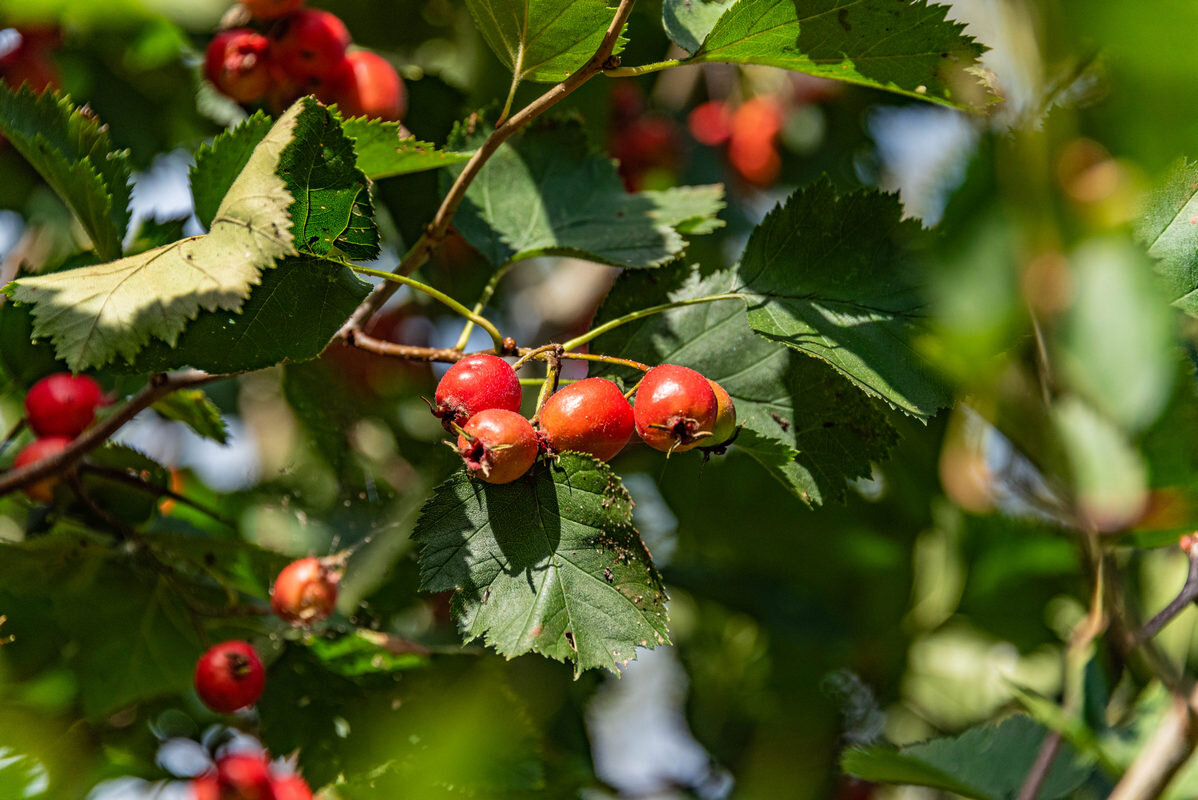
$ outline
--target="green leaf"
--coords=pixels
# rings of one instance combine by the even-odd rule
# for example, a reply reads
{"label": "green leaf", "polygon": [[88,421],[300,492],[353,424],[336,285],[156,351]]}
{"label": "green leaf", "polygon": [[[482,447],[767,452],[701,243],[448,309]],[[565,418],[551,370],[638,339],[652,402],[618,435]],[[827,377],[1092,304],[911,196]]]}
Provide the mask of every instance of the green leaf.
{"label": "green leaf", "polygon": [[258,146],[222,202],[210,232],[117,261],[14,281],[14,298],[33,305],[34,335],[51,337],[57,353],[74,370],[105,364],[120,356],[130,360],[155,337],[173,346],[188,323],[202,310],[238,310],[252,286],[261,281],[261,270],[274,266],[277,259],[296,253],[286,209],[293,203],[283,180],[276,173],[283,151],[292,143],[300,115],[309,110],[299,103],[282,117]]}
{"label": "green leaf", "polygon": [[864,189],[839,198],[826,180],[792,194],[785,204],[774,209],[750,236],[739,269],[740,291],[750,296],[747,321],[757,332],[801,352],[822,359],[866,392],[924,421],[950,401],[950,395],[913,348],[913,341],[923,328],[923,299],[908,275],[908,241],[922,235],[917,221],[902,221],[898,197]]}
{"label": "green leaf", "polygon": [[51,91],[36,96],[27,85],[15,92],[6,86],[0,86],[0,131],[46,180],[70,207],[86,230],[101,258],[114,259],[121,254],[122,242],[129,222],[130,180],[131,173],[127,152],[114,150],[106,127],[100,124],[90,112],[76,108],[67,97]]}
{"label": "green leaf", "polygon": [[[745,425],[735,441],[806,503],[817,504],[844,496],[845,480],[870,474],[870,462],[884,457],[897,438],[878,405],[829,367],[755,334],[748,323],[744,300],[734,299],[682,307],[625,324],[595,339],[592,351],[654,364],[671,363],[685,365],[720,383],[734,399],[738,421]],[[596,316],[596,325],[650,305],[720,294],[735,289],[737,278],[734,272],[720,272],[704,278],[685,269],[621,273]],[[630,372],[620,377],[636,379]]]}
{"label": "green leaf", "polygon": [[662,7],[663,24],[670,39],[689,53],[695,53],[721,16],[734,4],[735,0],[664,0]]}
{"label": "green leaf", "polygon": [[[526,79],[555,83],[563,80],[588,61],[598,48],[615,15],[614,5],[609,6],[609,0],[467,0],[467,6],[490,47],[514,76],[513,86]],[[616,44],[615,52],[619,52],[623,44],[622,40]]]}
{"label": "green leaf", "polygon": [[264,368],[284,361],[299,362],[317,357],[349,316],[370,291],[370,285],[358,279],[350,269],[327,261],[305,258],[291,258],[282,260],[275,269],[263,273],[260,285],[254,288],[239,313],[202,312],[179,337],[174,348],[161,341],[152,341],[129,365],[115,365],[136,373],[157,372],[189,366],[215,373],[227,373]]}
{"label": "green leaf", "polygon": [[1148,254],[1159,261],[1157,271],[1164,277],[1172,304],[1192,316],[1198,316],[1198,162],[1191,163],[1181,158],[1173,167],[1157,189],[1147,199],[1146,208],[1136,227],[1137,238],[1147,247]]}
{"label": "green leaf", "polygon": [[769,65],[803,73],[860,84],[952,106],[963,105],[962,88],[977,86],[971,75],[984,48],[962,32],[965,25],[946,19],[948,7],[919,0],[804,0],[740,0],[720,17],[696,54],[685,63],[722,62]]}
{"label": "green leaf", "polygon": [[30,307],[12,302],[0,303],[0,374],[23,386],[30,386],[37,380],[49,374],[66,370],[66,365],[55,357],[54,348],[49,342],[33,340],[33,323]]}
{"label": "green leaf", "polygon": [[[116,481],[102,474],[86,471],[81,474],[81,484],[91,502],[126,524],[137,525],[146,521],[155,514],[159,503],[159,496],[153,492],[153,488],[167,488],[170,482],[169,470],[138,450],[125,445],[109,443],[88,455],[88,463],[109,471],[138,477],[147,487],[143,489]],[[107,521],[97,520],[97,524]]]}
{"label": "green leaf", "polygon": [[[884,747],[850,749],[842,758],[842,767],[847,773],[864,780],[882,783],[926,786],[980,800],[1013,800],[1036,759],[1042,742],[1047,731],[1025,716],[1017,715],[1008,718],[999,724],[976,727],[955,738],[938,739],[896,750]],[[1042,800],[1054,800],[1075,790],[1090,776],[1091,768],[1080,761],[1069,745],[1063,745],[1036,797]]]}
{"label": "green leaf", "polygon": [[196,151],[195,162],[190,171],[190,177],[196,216],[205,229],[210,228],[221,202],[240,173],[248,162],[254,150],[272,128],[272,120],[264,112],[258,111],[236,127],[221,133],[209,144],[205,143]]}
{"label": "green leaf", "polygon": [[[724,206],[721,186],[688,187],[660,192],[627,193],[612,161],[592,150],[579,123],[572,121],[551,121],[533,127],[499,149],[471,185],[454,221],[461,234],[496,267],[515,261],[548,254],[571,255],[621,267],[656,267],[676,259],[686,247],[681,233],[706,233],[723,225],[715,216]],[[459,130],[453,143],[464,146],[469,140]],[[487,133],[477,129],[469,137],[470,144]],[[447,175],[442,182],[446,192],[452,180]]]}
{"label": "green leaf", "polygon": [[413,538],[420,544],[421,589],[433,592],[455,589],[452,606],[466,640],[481,637],[508,658],[532,651],[563,661],[574,660],[576,675],[589,668],[603,667],[612,670],[634,657],[637,647],[653,648],[668,641],[666,597],[661,578],[631,522],[632,501],[608,466],[587,456],[567,452],[555,462],[538,463],[528,475],[508,485],[491,485],[473,481],[462,471],[439,486],[424,507]]}
{"label": "green leaf", "polygon": [[401,137],[399,123],[358,117],[342,121],[343,133],[353,141],[357,156],[357,166],[369,179],[374,180],[440,168],[468,160],[473,152],[439,151],[434,144],[420,141],[412,137]]}
{"label": "green leaf", "polygon": [[201,437],[213,440],[223,445],[227,443],[228,435],[227,427],[218,409],[201,389],[175,391],[150,407],[164,418],[185,424]]}
{"label": "green leaf", "polygon": [[349,677],[413,669],[427,663],[427,649],[413,643],[385,633],[364,629],[359,629],[347,635],[336,638],[324,638],[314,637],[306,641],[314,656],[330,671]]}

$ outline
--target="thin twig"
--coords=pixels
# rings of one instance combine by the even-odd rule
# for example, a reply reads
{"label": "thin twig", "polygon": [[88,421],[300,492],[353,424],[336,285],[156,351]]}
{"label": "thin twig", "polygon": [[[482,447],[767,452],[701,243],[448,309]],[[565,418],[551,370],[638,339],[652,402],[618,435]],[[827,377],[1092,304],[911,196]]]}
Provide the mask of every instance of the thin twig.
{"label": "thin twig", "polygon": [[1154,637],[1170,621],[1198,599],[1198,549],[1187,550],[1188,564],[1188,571],[1186,579],[1177,596],[1161,611],[1144,624],[1139,631],[1135,634],[1134,641],[1137,645]]}
{"label": "thin twig", "polygon": [[380,355],[413,361],[454,363],[466,357],[467,353],[451,348],[433,348],[393,343],[371,336],[359,330],[353,330],[345,341],[347,345]]}
{"label": "thin twig", "polygon": [[4,495],[63,471],[72,466],[92,450],[100,446],[133,417],[163,397],[179,389],[198,386],[224,378],[229,375],[212,375],[195,369],[169,374],[164,373],[153,376],[149,384],[113,413],[85,431],[63,450],[31,465],[0,474],[0,496]]}
{"label": "thin twig", "polygon": [[[446,236],[453,218],[469,187],[489,159],[503,143],[532,120],[544,113],[603,70],[616,68],[618,64],[612,53],[636,0],[621,0],[599,47],[587,62],[564,81],[556,85],[496,127],[463,168],[424,233],[403,258],[395,273],[406,277],[424,264]],[[388,283],[377,287],[355,311],[339,332],[338,337],[346,340],[352,331],[362,328],[369,319],[396,291],[396,284]]]}
{"label": "thin twig", "polygon": [[1190,689],[1187,694],[1175,694],[1172,705],[1150,739],[1142,748],[1136,758],[1109,796],[1107,800],[1149,800],[1159,797],[1177,772],[1187,761],[1195,749],[1194,708],[1198,701],[1198,690]]}
{"label": "thin twig", "polygon": [[1062,735],[1056,731],[1049,731],[1042,744],[1035,761],[1020,790],[1017,800],[1036,800],[1040,790],[1053,764],[1062,743]]}
{"label": "thin twig", "polygon": [[236,531],[236,525],[218,512],[192,499],[165,487],[157,486],[143,480],[137,476],[118,469],[107,468],[89,464],[85,464],[80,467],[80,473],[91,474],[104,479],[122,483],[154,495],[160,498],[167,498],[188,506],[208,516],[214,520]]}

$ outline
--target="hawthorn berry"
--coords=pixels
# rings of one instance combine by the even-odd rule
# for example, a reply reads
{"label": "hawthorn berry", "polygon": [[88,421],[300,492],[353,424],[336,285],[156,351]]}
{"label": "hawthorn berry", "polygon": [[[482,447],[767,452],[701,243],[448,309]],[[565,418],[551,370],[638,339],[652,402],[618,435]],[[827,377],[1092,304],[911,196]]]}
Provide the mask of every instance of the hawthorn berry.
{"label": "hawthorn berry", "polygon": [[221,33],[214,37],[207,48],[204,69],[205,77],[223,94],[240,103],[254,103],[263,99],[272,86],[269,53],[270,45],[267,38],[249,29],[233,29]]}
{"label": "hawthorn berry", "polygon": [[274,796],[269,762],[263,754],[234,753],[221,757],[216,764],[216,775],[219,786],[227,796],[238,798],[238,800],[274,800]]}
{"label": "hawthorn berry", "polygon": [[753,98],[740,106],[733,114],[729,143],[728,158],[732,165],[745,180],[759,186],[770,185],[776,180],[781,168],[781,159],[774,141],[783,125],[783,113],[773,102],[760,98]]}
{"label": "hawthorn berry", "polygon": [[351,39],[348,29],[336,15],[326,11],[314,9],[301,9],[280,18],[270,32],[272,58],[280,69],[294,81],[303,85],[327,80],[341,68]]}
{"label": "hawthorn berry", "polygon": [[518,376],[510,364],[501,358],[488,354],[475,354],[462,359],[451,366],[439,382],[435,392],[433,414],[441,419],[446,430],[452,430],[454,424],[461,425],[482,411],[489,409],[501,409],[512,412],[520,412],[522,392]]}
{"label": "hawthorn berry", "polygon": [[664,364],[653,368],[646,373],[637,389],[634,417],[637,432],[649,447],[668,453],[684,451],[697,446],[710,436],[717,418],[718,402],[710,383],[699,373],[686,367]]}
{"label": "hawthorn berry", "polygon": [[694,139],[704,145],[713,146],[721,145],[729,139],[732,134],[732,113],[724,102],[715,100],[703,103],[691,111],[688,117],[688,127]]}
{"label": "hawthorn berry", "polygon": [[615,383],[601,378],[588,378],[561,388],[546,401],[538,417],[542,435],[547,445],[554,451],[575,451],[587,453],[605,462],[615,456],[628,442],[634,429],[634,414],[631,406]]}
{"label": "hawthorn berry", "polygon": [[370,51],[360,50],[348,54],[333,81],[330,91],[332,100],[337,103],[346,118],[363,116],[388,121],[399,121],[406,110],[406,93],[403,82],[396,70],[386,59]]}
{"label": "hawthorn berry", "polygon": [[736,430],[736,410],[732,399],[728,392],[717,382],[709,379],[708,381],[717,399],[717,411],[716,418],[711,435],[704,446],[716,446],[729,442]]}
{"label": "hawthorn berry", "polygon": [[208,772],[193,779],[190,785],[190,800],[221,800],[222,791],[218,778],[214,772]]}
{"label": "hawthorn berry", "polygon": [[279,617],[294,625],[305,625],[327,618],[334,610],[338,593],[339,573],[326,567],[319,558],[309,557],[294,561],[283,569],[276,578],[271,594],[271,607]]}
{"label": "hawthorn berry", "polygon": [[25,397],[26,417],[31,428],[38,436],[77,436],[93,421],[96,408],[103,403],[102,389],[94,380],[86,376],[75,376],[68,373],[55,373],[36,382]]}
{"label": "hawthorn berry", "polygon": [[470,418],[459,434],[457,448],[470,475],[492,484],[510,483],[525,474],[534,463],[539,449],[537,437],[529,421],[515,411],[493,408],[481,411]]}
{"label": "hawthorn berry", "polygon": [[299,775],[293,774],[276,778],[271,785],[274,800],[312,800],[313,795],[306,781]]}
{"label": "hawthorn berry", "polygon": [[263,693],[265,674],[264,668],[255,650],[246,641],[232,640],[215,645],[202,655],[196,665],[194,684],[201,701],[210,709],[219,713],[229,713],[254,704]]}
{"label": "hawthorn berry", "polygon": [[[13,467],[17,469],[36,463],[57,454],[67,448],[72,441],[69,437],[61,436],[49,436],[36,440],[22,449],[14,460]],[[27,496],[36,502],[47,503],[51,502],[53,498],[53,490],[59,479],[52,476],[26,486],[23,490]]]}
{"label": "hawthorn berry", "polygon": [[241,0],[242,4],[255,19],[267,20],[279,17],[299,9],[303,4],[305,0]]}

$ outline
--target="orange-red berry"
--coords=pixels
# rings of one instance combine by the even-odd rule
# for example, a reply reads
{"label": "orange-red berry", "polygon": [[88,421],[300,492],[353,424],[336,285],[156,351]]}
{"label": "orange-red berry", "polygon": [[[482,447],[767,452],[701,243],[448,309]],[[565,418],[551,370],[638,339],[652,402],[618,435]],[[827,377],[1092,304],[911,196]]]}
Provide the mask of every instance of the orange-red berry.
{"label": "orange-red berry", "polygon": [[601,378],[587,378],[559,389],[545,403],[538,417],[542,436],[553,451],[575,451],[589,454],[605,462],[615,456],[628,442],[634,429],[634,414],[631,406],[615,383]]}
{"label": "orange-red berry", "polygon": [[[36,440],[22,449],[14,461],[13,468],[18,469],[36,463],[52,456],[66,449],[72,441],[69,437],[57,436],[50,436]],[[24,487],[25,494],[36,502],[49,503],[53,498],[53,491],[59,480],[57,477],[51,476]]]}
{"label": "orange-red berry", "polygon": [[516,412],[495,408],[482,411],[472,417],[463,427],[457,441],[457,448],[470,475],[492,484],[510,483],[525,474],[532,466],[538,454],[539,446],[536,435],[529,421]]}
{"label": "orange-red berry", "polygon": [[707,379],[697,372],[685,367],[667,364],[655,367],[647,372],[639,385],[635,397],[634,416],[637,433],[650,447],[667,453],[685,451],[702,444],[710,435],[715,423],[718,409],[717,398]]}
{"label": "orange-red berry", "polygon": [[254,648],[244,641],[232,640],[215,645],[203,654],[197,662],[194,680],[195,688],[202,702],[209,708],[219,713],[229,713],[254,704],[261,696],[265,681],[265,670]]}
{"label": "orange-red berry", "polygon": [[292,624],[305,625],[327,618],[335,609],[338,592],[339,573],[326,567],[319,558],[307,557],[293,562],[284,568],[276,578],[271,594],[271,605],[276,614]]}

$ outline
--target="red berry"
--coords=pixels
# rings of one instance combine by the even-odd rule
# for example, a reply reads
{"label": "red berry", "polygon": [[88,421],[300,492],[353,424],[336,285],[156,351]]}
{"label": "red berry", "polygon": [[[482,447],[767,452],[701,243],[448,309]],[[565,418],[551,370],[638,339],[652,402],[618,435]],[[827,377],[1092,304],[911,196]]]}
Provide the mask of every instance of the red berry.
{"label": "red berry", "polygon": [[266,37],[247,29],[233,29],[221,33],[214,37],[207,49],[205,63],[205,77],[223,94],[240,103],[255,103],[263,99],[272,85],[269,60],[269,43]]}
{"label": "red berry", "polygon": [[224,756],[217,761],[217,778],[224,795],[239,800],[274,800],[269,763],[264,755],[236,753]]}
{"label": "red berry", "polygon": [[546,442],[554,451],[576,451],[590,454],[604,462],[615,456],[627,443],[634,429],[633,409],[615,383],[601,378],[588,378],[564,387],[552,395],[544,405],[539,415],[539,423]]}
{"label": "red berry", "polygon": [[688,450],[702,443],[705,438],[709,438],[716,420],[718,405],[716,396],[709,383],[700,373],[685,367],[667,364],[653,368],[646,373],[637,390],[634,414],[636,429],[641,438],[652,448],[669,453]]}
{"label": "red berry", "polygon": [[489,409],[501,409],[513,412],[520,412],[522,393],[518,376],[509,363],[499,357],[487,354],[475,354],[462,359],[450,367],[436,387],[434,415],[441,419],[447,430],[452,430],[452,424],[461,425],[482,411]]}
{"label": "red berry", "polygon": [[191,800],[222,800],[221,795],[221,787],[218,778],[214,772],[209,772],[194,779],[191,783]]}
{"label": "red berry", "polygon": [[406,110],[406,92],[401,78],[390,62],[373,52],[361,50],[348,54],[340,71],[331,88],[331,95],[346,118],[363,116],[389,121],[399,121]]}
{"label": "red berry", "polygon": [[774,141],[781,128],[783,120],[781,110],[772,102],[757,97],[744,103],[734,112],[728,154],[731,164],[747,181],[759,185],[770,185],[776,180],[781,168],[781,160]]}
{"label": "red berry", "polygon": [[36,382],[25,397],[26,418],[35,433],[40,436],[77,436],[93,421],[96,408],[103,403],[103,394],[99,385],[91,378],[84,376],[74,376],[68,373],[55,373]]}
{"label": "red berry", "polygon": [[718,383],[709,379],[708,381],[717,399],[717,413],[711,436],[704,444],[704,446],[717,446],[726,442],[732,437],[736,430],[736,410],[732,399],[728,392]]}
{"label": "red berry", "polygon": [[303,5],[304,0],[240,0],[245,7],[254,18],[263,20],[276,18],[296,10]]}
{"label": "red berry", "polygon": [[293,562],[284,568],[277,577],[271,592],[271,605],[276,614],[292,624],[303,625],[327,618],[334,610],[338,593],[339,573],[329,569],[318,558],[308,557]]}
{"label": "red berry", "polygon": [[529,421],[514,411],[493,408],[482,411],[470,418],[457,440],[457,448],[471,476],[493,484],[509,483],[524,475],[534,463],[539,447],[536,435]]}
{"label": "red berry", "polygon": [[732,114],[724,103],[720,101],[708,101],[698,106],[689,114],[688,125],[692,135],[697,141],[705,145],[714,146],[722,144],[728,140],[732,132]]}
{"label": "red berry", "polygon": [[202,655],[197,663],[195,673],[195,688],[200,698],[207,707],[219,713],[229,713],[254,704],[262,694],[265,675],[263,666],[255,650],[247,642],[234,640],[215,645]]}
{"label": "red berry", "polygon": [[[15,470],[32,464],[52,456],[67,448],[72,441],[69,437],[57,436],[50,436],[36,440],[22,449],[15,459],[13,465]],[[37,502],[48,503],[52,501],[54,487],[58,482],[58,477],[51,476],[27,486],[23,490],[29,498]]]}
{"label": "red berry", "polygon": [[275,779],[272,785],[274,800],[312,800],[313,796],[311,791],[307,784],[301,776],[293,774]]}
{"label": "red berry", "polygon": [[326,11],[311,9],[303,9],[282,17],[270,32],[273,58],[282,70],[296,82],[304,85],[329,80],[342,66],[351,37],[343,22],[335,15]]}

